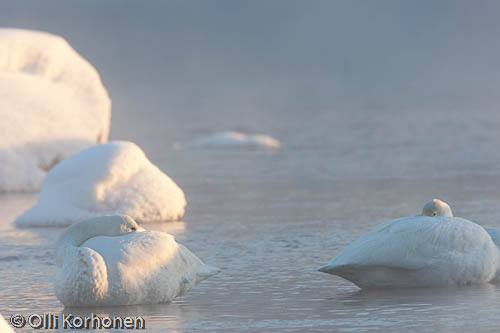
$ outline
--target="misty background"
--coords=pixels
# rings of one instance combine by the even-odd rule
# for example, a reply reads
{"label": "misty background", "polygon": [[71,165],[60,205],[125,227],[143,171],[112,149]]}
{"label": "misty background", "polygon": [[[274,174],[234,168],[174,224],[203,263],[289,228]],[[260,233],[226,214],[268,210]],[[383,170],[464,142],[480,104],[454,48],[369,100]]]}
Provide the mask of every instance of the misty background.
{"label": "misty background", "polygon": [[[153,161],[178,176],[181,183],[193,173],[213,172],[223,159],[231,165],[224,173],[229,180],[246,172],[241,166],[252,161],[250,157],[231,166],[233,155],[207,155],[198,160],[196,154],[165,157],[176,143],[186,144],[196,136],[223,130],[239,130],[269,134],[282,141],[285,150],[301,150],[300,156],[283,155],[263,162],[262,172],[289,181],[297,179],[367,179],[373,176],[406,179],[442,174],[464,177],[470,174],[497,174],[496,166],[500,160],[492,154],[500,140],[497,91],[500,81],[499,61],[500,5],[497,1],[240,1],[226,0],[200,1],[0,1],[0,26],[42,30],[61,35],[83,56],[97,68],[113,102],[110,139],[127,139],[139,144]],[[201,165],[200,169],[189,168],[186,164]],[[272,171],[269,163],[278,163]]]}
{"label": "misty background", "polygon": [[0,1],[0,22],[2,26],[42,30],[61,35],[81,54],[97,68],[111,96],[116,114],[131,110],[154,114],[156,110],[180,113],[189,111],[193,116],[205,118],[210,111],[225,112],[229,116],[261,119],[269,112],[300,108],[312,114],[318,109],[355,104],[367,109],[374,108],[451,104],[457,108],[482,107],[497,104],[497,87],[500,81],[499,63],[500,5],[497,1],[236,1],[229,0],[201,1],[21,1]]}

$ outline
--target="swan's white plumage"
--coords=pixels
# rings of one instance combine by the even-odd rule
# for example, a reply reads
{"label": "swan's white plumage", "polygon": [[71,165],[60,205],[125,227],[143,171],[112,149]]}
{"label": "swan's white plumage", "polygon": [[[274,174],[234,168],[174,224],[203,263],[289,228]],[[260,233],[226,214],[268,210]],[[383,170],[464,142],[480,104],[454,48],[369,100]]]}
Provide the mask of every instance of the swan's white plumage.
{"label": "swan's white plumage", "polygon": [[422,211],[422,215],[431,216],[433,217],[438,216],[442,216],[453,217],[453,214],[450,206],[445,202],[438,199],[433,199],[425,204],[423,209]]}
{"label": "swan's white plumage", "polygon": [[[68,240],[61,239],[57,250],[59,266],[54,283],[57,298],[66,306],[124,305],[165,303],[185,293],[198,282],[218,272],[216,268],[206,265],[185,247],[175,241],[174,237],[163,232],[143,230],[137,226],[138,232],[119,231],[120,235],[112,236],[113,232],[106,230],[107,224],[116,223],[117,219],[129,219],[123,223],[129,223],[131,217],[99,217],[73,225],[63,236]],[[91,236],[72,237],[72,231],[83,233],[93,232]],[[85,223],[90,224],[88,228],[83,227]]]}
{"label": "swan's white plumage", "polygon": [[[445,202],[438,199],[433,199],[425,204],[422,211],[422,215],[434,217],[439,216],[445,216],[452,217],[454,216],[450,206]],[[487,227],[483,227],[485,230],[491,237],[494,243],[500,248],[500,229],[496,228]]]}
{"label": "swan's white plumage", "polygon": [[500,257],[498,249],[487,232],[480,226],[463,218],[416,216],[397,219],[382,224],[341,251],[328,265],[321,267],[320,271],[340,276],[363,288],[388,287],[425,287],[474,284],[489,282],[495,278],[499,265]]}

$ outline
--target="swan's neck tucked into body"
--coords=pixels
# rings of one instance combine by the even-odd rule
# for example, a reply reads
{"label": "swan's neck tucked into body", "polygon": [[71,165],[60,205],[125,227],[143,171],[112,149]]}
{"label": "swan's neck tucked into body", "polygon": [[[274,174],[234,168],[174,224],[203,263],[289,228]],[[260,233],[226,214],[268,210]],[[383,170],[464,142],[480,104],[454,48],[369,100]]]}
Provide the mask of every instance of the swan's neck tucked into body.
{"label": "swan's neck tucked into body", "polygon": [[102,229],[103,229],[102,221],[95,221],[89,220],[84,223],[78,223],[71,226],[66,229],[60,237],[57,243],[56,248],[56,263],[58,266],[62,266],[65,254],[72,249],[76,248],[80,246],[86,241],[91,238],[101,235],[105,234]]}

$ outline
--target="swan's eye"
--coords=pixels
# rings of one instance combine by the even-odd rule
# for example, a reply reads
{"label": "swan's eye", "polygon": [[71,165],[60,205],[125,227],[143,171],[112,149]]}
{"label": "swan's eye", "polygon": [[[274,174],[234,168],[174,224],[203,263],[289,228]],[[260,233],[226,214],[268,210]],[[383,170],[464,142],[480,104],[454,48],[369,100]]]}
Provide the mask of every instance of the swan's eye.
{"label": "swan's eye", "polygon": [[131,227],[130,230],[132,231],[136,231],[136,228],[135,227]]}
{"label": "swan's eye", "polygon": [[432,216],[436,216],[437,214],[435,211],[432,215]]}

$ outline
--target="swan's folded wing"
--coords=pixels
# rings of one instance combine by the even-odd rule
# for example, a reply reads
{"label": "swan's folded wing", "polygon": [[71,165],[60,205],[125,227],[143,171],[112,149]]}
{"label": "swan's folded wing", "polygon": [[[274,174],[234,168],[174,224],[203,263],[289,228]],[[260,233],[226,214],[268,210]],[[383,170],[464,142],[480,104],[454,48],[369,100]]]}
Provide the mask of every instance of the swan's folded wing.
{"label": "swan's folded wing", "polygon": [[340,276],[363,288],[380,287],[418,287],[473,284],[488,282],[492,280],[499,268],[499,251],[486,231],[477,224],[463,219],[450,217],[435,217],[418,216],[386,222],[344,249],[328,265],[321,267],[320,271]]}
{"label": "swan's folded wing", "polygon": [[344,249],[330,264],[341,265],[355,265],[359,267],[364,265],[388,267],[410,270],[417,270],[430,266],[443,264],[448,265],[450,260],[456,263],[467,263],[475,258],[482,260],[482,256],[493,251],[491,238],[480,226],[474,223],[460,218],[415,216],[390,221],[379,226]]}
{"label": "swan's folded wing", "polygon": [[151,231],[140,231],[117,237],[107,237],[101,236],[90,239],[84,245],[92,248],[101,254],[107,264],[108,272],[108,277],[112,284],[112,297],[116,304],[161,303],[169,301],[173,298],[186,292],[199,281],[213,274],[214,270],[203,267],[203,262],[195,255],[182,245],[177,243],[173,236],[163,232]]}
{"label": "swan's folded wing", "polygon": [[91,248],[101,254],[107,264],[110,278],[114,281],[121,276],[129,277],[139,282],[142,278],[146,278],[148,274],[155,272],[163,265],[175,257],[178,250],[178,245],[175,241],[174,237],[166,233],[149,231],[144,231],[126,234],[118,237],[112,237],[100,236],[89,239],[82,245]]}

